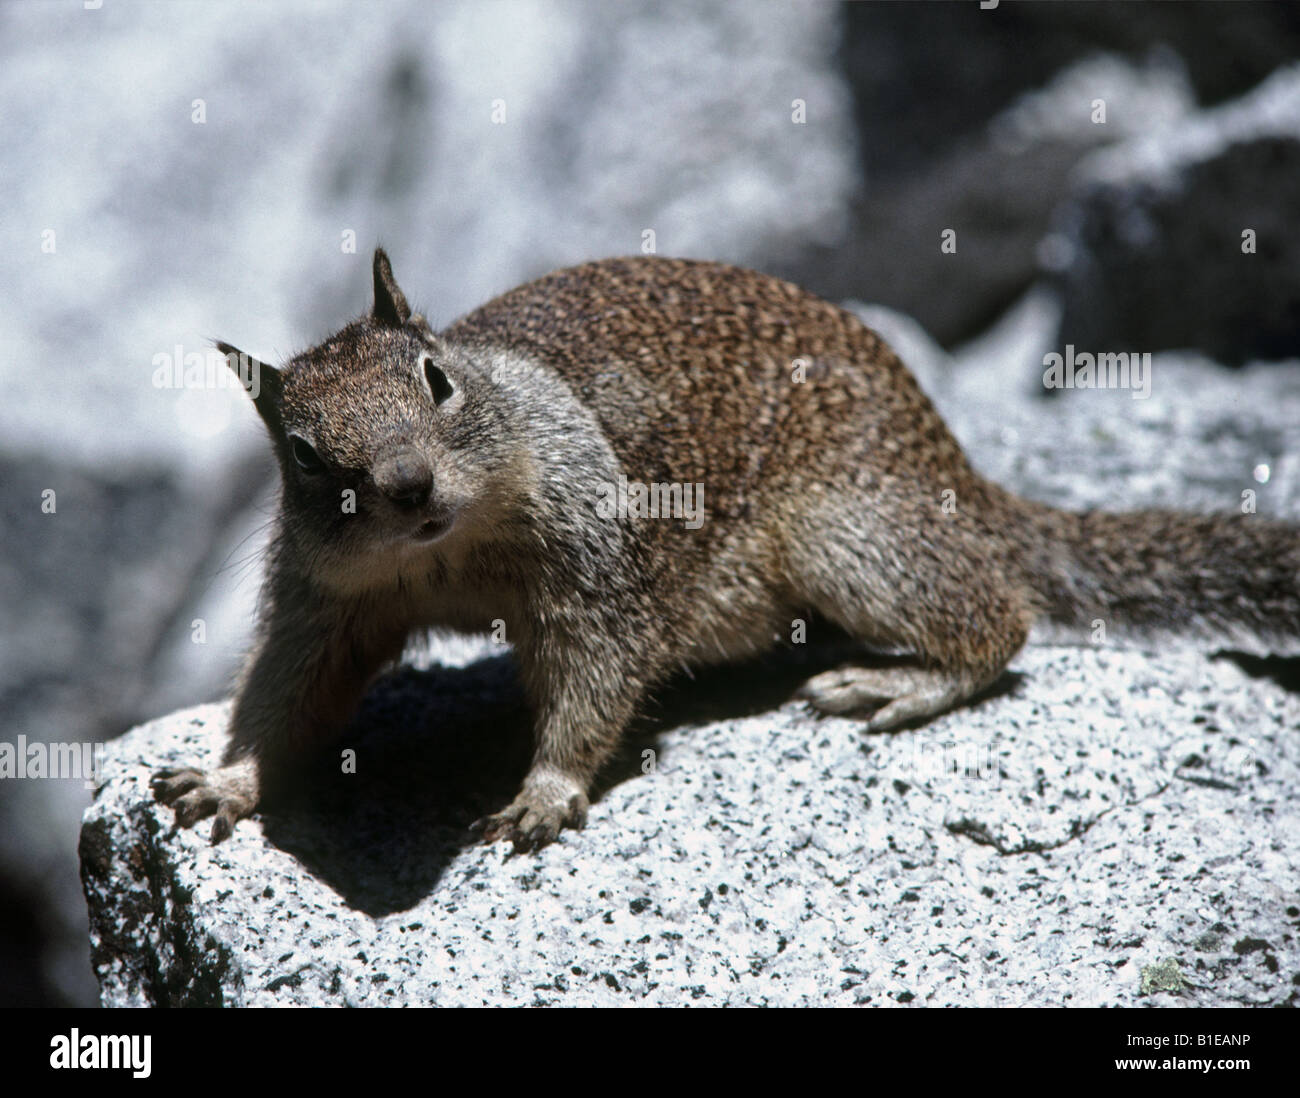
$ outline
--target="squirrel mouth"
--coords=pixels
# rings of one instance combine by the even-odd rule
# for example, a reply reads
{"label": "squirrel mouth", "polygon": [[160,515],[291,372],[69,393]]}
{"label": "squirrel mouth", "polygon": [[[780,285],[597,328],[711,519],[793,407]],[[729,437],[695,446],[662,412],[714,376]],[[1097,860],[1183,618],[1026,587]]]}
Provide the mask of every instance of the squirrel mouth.
{"label": "squirrel mouth", "polygon": [[450,514],[429,519],[418,526],[412,535],[412,539],[419,543],[426,543],[434,541],[449,530],[453,522],[454,516]]}

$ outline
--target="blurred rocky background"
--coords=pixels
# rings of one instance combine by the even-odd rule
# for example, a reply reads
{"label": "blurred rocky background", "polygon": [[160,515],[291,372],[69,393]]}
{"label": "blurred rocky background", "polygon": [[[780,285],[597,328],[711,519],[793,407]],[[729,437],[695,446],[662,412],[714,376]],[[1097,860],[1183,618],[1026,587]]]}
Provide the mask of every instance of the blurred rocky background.
{"label": "blurred rocky background", "polygon": [[[970,344],[1029,301],[1052,319],[1053,345],[1141,351],[1183,349],[1230,366],[1295,358],[1299,333],[1300,7],[1271,3],[889,3],[622,3],[505,0],[176,4],[71,0],[0,5],[1,378],[5,413],[0,439],[0,741],[99,742],[178,706],[222,697],[249,632],[274,482],[262,430],[237,390],[158,387],[157,365],[225,338],[262,358],[279,359],[333,329],[368,305],[369,250],[382,241],[406,290],[438,325],[524,279],[565,263],[641,250],[648,229],[659,253],[732,260],[789,277],[834,300],[856,300],[907,314],[944,349]],[[95,1003],[76,853],[78,821],[90,795],[80,781],[0,780],[0,1005]],[[1007,388],[1039,387],[1043,347],[1027,344],[1002,365]],[[955,254],[939,247],[947,229],[956,231]]]}

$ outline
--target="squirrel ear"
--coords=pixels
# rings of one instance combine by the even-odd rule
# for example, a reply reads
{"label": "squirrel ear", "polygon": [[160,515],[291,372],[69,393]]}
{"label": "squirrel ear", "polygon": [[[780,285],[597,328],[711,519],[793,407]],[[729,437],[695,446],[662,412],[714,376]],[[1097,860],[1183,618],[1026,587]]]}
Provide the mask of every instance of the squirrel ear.
{"label": "squirrel ear", "polygon": [[283,389],[281,372],[273,366],[259,361],[225,342],[216,341],[215,346],[226,358],[227,364],[240,380],[243,386],[253,400],[256,409],[263,420],[270,427],[275,427],[280,423],[279,404]]}
{"label": "squirrel ear", "polygon": [[388,257],[382,248],[377,247],[374,254],[373,270],[374,282],[374,305],[372,313],[374,319],[387,326],[399,327],[407,321],[412,313],[404,295],[396,283]]}

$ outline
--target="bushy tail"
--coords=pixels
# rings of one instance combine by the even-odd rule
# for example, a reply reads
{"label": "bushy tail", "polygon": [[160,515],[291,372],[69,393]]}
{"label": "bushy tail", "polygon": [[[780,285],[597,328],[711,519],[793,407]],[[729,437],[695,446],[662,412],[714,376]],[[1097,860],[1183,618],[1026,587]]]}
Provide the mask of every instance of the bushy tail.
{"label": "bushy tail", "polygon": [[1026,563],[1027,582],[1040,598],[1048,624],[1096,633],[1099,621],[1109,633],[1167,640],[1178,637],[1195,644],[1265,655],[1300,655],[1300,526],[1249,514],[1197,515],[1165,510],[1071,513],[1028,503],[1031,523],[1042,535]]}

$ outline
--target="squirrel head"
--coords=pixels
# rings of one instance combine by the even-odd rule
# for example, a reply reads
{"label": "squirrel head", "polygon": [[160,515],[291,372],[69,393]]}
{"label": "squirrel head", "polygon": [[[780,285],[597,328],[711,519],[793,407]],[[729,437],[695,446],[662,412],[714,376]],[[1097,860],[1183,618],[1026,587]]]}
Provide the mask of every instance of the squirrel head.
{"label": "squirrel head", "polygon": [[317,576],[356,574],[365,557],[417,554],[473,519],[476,503],[492,495],[494,467],[492,403],[474,398],[480,380],[460,351],[444,343],[421,315],[413,314],[382,249],[376,249],[374,260],[374,303],[371,312],[279,368],[255,361],[227,343],[216,344],[238,372],[272,438],[283,479],[282,532],[315,557]]}

